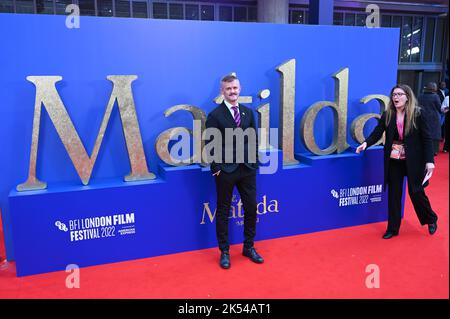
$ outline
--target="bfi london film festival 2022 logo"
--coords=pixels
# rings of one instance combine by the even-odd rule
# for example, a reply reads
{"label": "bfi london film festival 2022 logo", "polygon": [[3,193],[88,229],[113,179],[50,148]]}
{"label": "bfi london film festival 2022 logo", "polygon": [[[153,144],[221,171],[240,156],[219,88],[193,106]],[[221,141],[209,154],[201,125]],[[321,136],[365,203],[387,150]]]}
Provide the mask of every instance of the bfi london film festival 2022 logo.
{"label": "bfi london film festival 2022 logo", "polygon": [[112,238],[118,236],[133,235],[136,233],[135,222],[135,213],[127,213],[125,214],[118,214],[103,216],[91,217],[69,220],[67,224],[62,222],[59,220],[54,223],[57,229],[65,233],[68,233],[69,242],[76,242],[88,240]]}

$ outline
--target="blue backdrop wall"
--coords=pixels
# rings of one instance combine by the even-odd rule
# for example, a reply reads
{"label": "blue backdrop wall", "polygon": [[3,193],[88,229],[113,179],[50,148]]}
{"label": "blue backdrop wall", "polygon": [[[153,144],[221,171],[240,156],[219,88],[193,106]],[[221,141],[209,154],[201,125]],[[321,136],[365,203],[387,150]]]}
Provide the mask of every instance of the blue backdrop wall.
{"label": "blue backdrop wall", "polygon": [[[382,154],[379,148],[357,156],[352,148],[341,154],[314,156],[304,147],[300,134],[300,121],[307,108],[317,101],[334,101],[334,73],[345,67],[349,68],[347,142],[352,146],[357,145],[350,133],[350,123],[363,113],[379,113],[378,102],[363,104],[358,100],[369,94],[387,94],[396,81],[398,29],[297,25],[278,25],[259,23],[237,23],[82,17],[79,29],[67,29],[65,16],[0,14],[1,45],[0,56],[0,201],[8,259],[16,259],[18,276],[64,269],[69,264],[85,266],[216,246],[213,218],[215,207],[215,186],[208,170],[197,165],[170,167],[162,164],[155,151],[154,144],[158,135],[168,128],[179,126],[192,127],[192,115],[181,110],[166,118],[163,112],[176,104],[191,104],[209,113],[215,106],[213,100],[219,93],[219,80],[224,75],[235,71],[241,80],[242,95],[254,97],[250,107],[255,108],[262,104],[256,93],[268,88],[272,95],[262,102],[270,103],[270,127],[279,127],[280,75],[275,68],[288,60],[296,59],[295,108],[295,152],[300,165],[280,167],[275,175],[258,175],[259,222],[257,228],[257,239],[273,238],[385,220],[387,202],[379,187],[382,183]],[[25,78],[30,75],[58,75],[64,78],[56,87],[88,153],[92,151],[113,84],[105,78],[109,75],[138,75],[132,86],[134,99],[149,169],[158,176],[154,181],[126,183],[122,179],[130,170],[118,109],[114,108],[89,185],[83,186],[47,113],[42,111],[37,168],[38,178],[48,183],[48,190],[16,193],[15,187],[26,180],[29,162],[35,95],[35,86]],[[331,111],[323,109],[317,117],[315,135],[319,145],[324,149],[332,141],[333,119]],[[242,241],[242,215],[238,194],[234,200],[231,236],[233,244]],[[359,202],[349,205],[344,199],[353,193]],[[366,135],[377,121],[371,120],[365,128]],[[79,239],[83,235],[95,238]]]}

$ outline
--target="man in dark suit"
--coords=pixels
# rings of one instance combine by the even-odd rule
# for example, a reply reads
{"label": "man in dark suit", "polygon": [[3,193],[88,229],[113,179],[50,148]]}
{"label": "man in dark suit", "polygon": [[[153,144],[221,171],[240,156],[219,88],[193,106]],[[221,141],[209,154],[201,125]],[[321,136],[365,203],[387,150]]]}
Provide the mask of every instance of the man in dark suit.
{"label": "man in dark suit", "polygon": [[430,133],[433,141],[433,148],[435,157],[438,153],[439,149],[439,143],[441,139],[441,128],[440,121],[441,107],[441,103],[439,98],[437,94],[437,84],[434,82],[429,82],[424,89],[424,93],[419,96],[418,99],[419,105],[421,106],[430,129]]}
{"label": "man in dark suit", "polygon": [[[448,90],[446,87],[446,82],[443,81],[439,83],[439,88],[436,93],[438,94],[441,104],[442,104],[446,96],[448,96]],[[441,109],[441,116],[440,114],[441,120],[441,139],[445,139],[446,135],[446,126],[448,126],[449,125],[444,123],[448,122],[448,114],[444,114]],[[448,150],[448,143],[447,145],[447,152]]]}
{"label": "man in dark suit", "polygon": [[444,100],[441,106],[441,112],[445,114],[445,124],[444,122],[445,130],[445,137],[444,135],[445,140],[443,148],[443,152],[445,152],[445,153],[449,151],[450,133],[450,123],[449,100],[449,96],[447,95]]}
{"label": "man in dark suit", "polygon": [[[219,248],[221,252],[220,261],[220,266],[227,270],[230,266],[228,231],[228,223],[233,190],[236,185],[244,207],[244,240],[243,255],[250,258],[254,263],[263,263],[263,259],[256,251],[254,247],[254,240],[256,233],[257,205],[256,198],[256,176],[258,165],[258,146],[256,124],[255,118],[252,110],[238,103],[241,88],[238,78],[233,75],[227,75],[221,81],[221,93],[225,100],[207,116],[206,129],[216,128],[221,133],[221,141],[214,151],[213,159],[211,163],[211,172],[215,179],[217,196],[216,225],[216,232]],[[238,138],[232,134],[241,135],[242,139]]]}
{"label": "man in dark suit", "polygon": [[445,98],[448,94],[448,89],[446,87],[446,82],[443,81],[439,83],[439,88],[436,93],[437,93],[440,99],[441,104]]}

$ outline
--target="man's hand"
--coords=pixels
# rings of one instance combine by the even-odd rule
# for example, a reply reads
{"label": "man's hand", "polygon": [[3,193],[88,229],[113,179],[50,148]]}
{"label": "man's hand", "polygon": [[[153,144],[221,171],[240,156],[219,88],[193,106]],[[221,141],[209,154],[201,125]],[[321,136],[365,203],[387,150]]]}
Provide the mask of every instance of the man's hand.
{"label": "man's hand", "polygon": [[219,176],[219,175],[221,171],[221,170],[220,170],[215,173],[211,175],[215,176]]}
{"label": "man's hand", "polygon": [[365,142],[363,143],[359,146],[357,147],[356,152],[358,154],[362,151],[364,151],[367,147],[367,143]]}

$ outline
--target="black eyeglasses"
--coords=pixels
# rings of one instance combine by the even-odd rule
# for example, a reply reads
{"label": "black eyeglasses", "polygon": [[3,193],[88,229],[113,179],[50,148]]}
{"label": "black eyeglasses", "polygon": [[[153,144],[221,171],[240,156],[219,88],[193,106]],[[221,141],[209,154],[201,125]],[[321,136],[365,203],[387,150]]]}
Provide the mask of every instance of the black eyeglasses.
{"label": "black eyeglasses", "polygon": [[406,93],[392,93],[392,95],[390,96],[395,97],[400,97],[404,95],[406,95]]}

